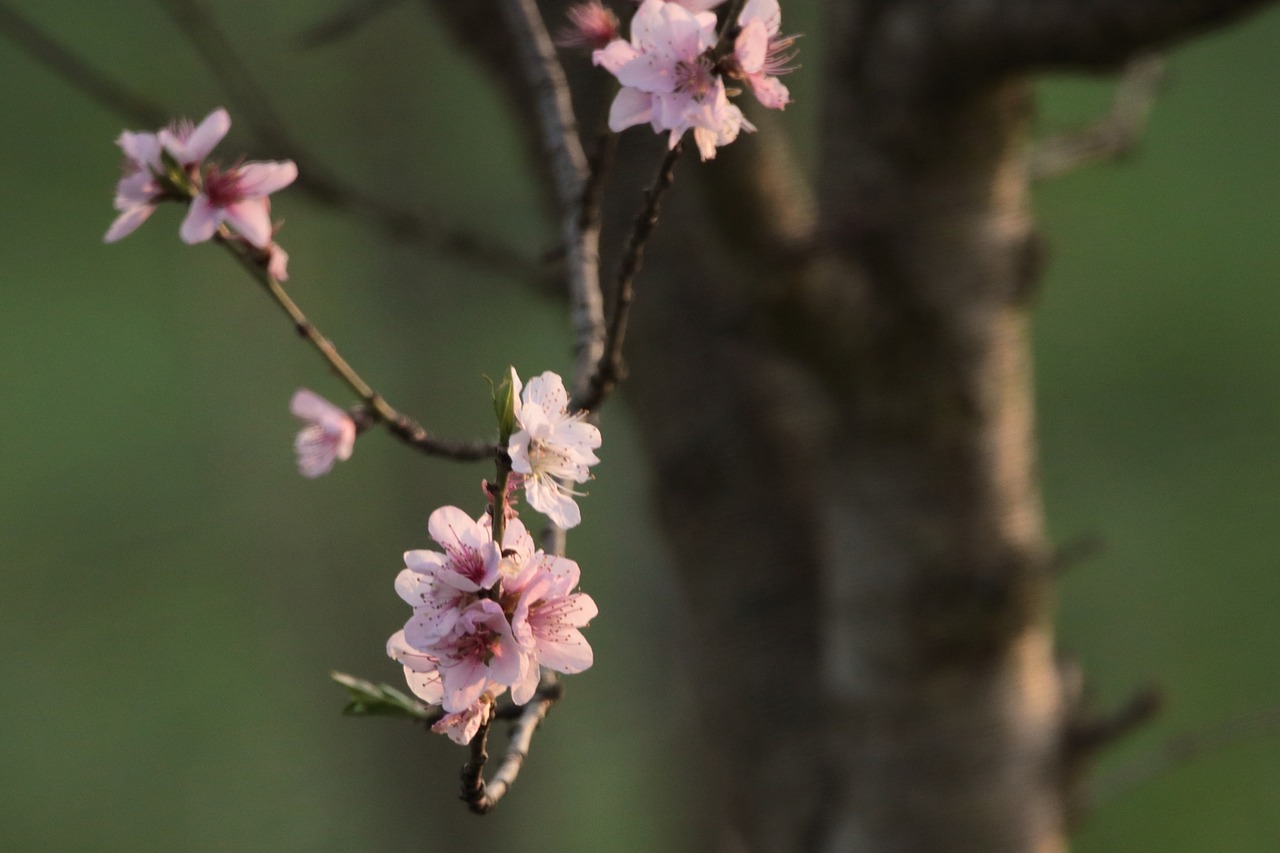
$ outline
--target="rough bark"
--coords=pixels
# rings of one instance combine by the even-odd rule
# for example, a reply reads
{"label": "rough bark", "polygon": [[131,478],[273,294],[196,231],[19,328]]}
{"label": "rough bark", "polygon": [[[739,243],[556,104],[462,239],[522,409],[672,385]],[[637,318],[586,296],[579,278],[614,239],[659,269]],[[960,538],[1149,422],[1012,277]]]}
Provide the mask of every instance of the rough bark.
{"label": "rough bark", "polygon": [[[728,819],[725,850],[1049,853],[1065,850],[1069,791],[1080,771],[1067,747],[1076,708],[1054,661],[1050,576],[1036,475],[1027,314],[1044,254],[1029,211],[1025,160],[1031,88],[1021,75],[1042,67],[1094,69],[1224,22],[1262,3],[1028,0],[831,0],[821,31],[827,50],[820,190],[812,203],[772,131],[741,139],[707,167],[684,161],[639,284],[627,353],[632,371],[627,387],[651,458],[656,503],[689,599],[689,652]],[[621,234],[660,155],[659,143],[637,131],[623,137],[604,234]]]}

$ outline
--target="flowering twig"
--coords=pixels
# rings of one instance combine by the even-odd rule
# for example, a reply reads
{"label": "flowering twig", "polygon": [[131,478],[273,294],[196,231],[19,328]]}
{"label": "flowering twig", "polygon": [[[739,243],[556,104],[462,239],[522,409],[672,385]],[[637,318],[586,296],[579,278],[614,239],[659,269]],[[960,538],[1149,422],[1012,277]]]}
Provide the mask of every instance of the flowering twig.
{"label": "flowering twig", "polygon": [[599,216],[587,215],[588,160],[579,139],[568,83],[543,20],[533,0],[503,0],[502,9],[513,38],[516,42],[522,73],[536,95],[536,112],[544,148],[551,159],[557,199],[560,208],[565,259],[568,271],[574,339],[574,366],[571,387],[574,396],[582,395],[603,349],[605,322],[599,275]]}
{"label": "flowering twig", "polygon": [[464,461],[492,458],[499,450],[495,445],[485,442],[452,441],[433,436],[415,420],[394,408],[361,377],[340,354],[335,347],[308,318],[275,278],[268,273],[257,250],[240,240],[231,238],[224,225],[216,238],[259,282],[273,299],[290,318],[298,332],[309,341],[334,370],[363,401],[368,416],[387,425],[388,429],[404,442],[429,454]]}
{"label": "flowering twig", "polygon": [[662,199],[674,181],[674,168],[682,150],[682,144],[677,144],[663,158],[652,186],[646,191],[645,202],[637,216],[621,262],[616,287],[613,308],[602,353],[591,374],[582,393],[575,396],[571,409],[595,411],[625,376],[622,349],[634,293],[634,280],[641,266],[645,247],[656,225]]}
{"label": "flowering twig", "polygon": [[462,797],[471,811],[477,814],[485,814],[494,808],[514,783],[527,756],[533,733],[549,711],[552,705],[562,697],[562,688],[554,674],[548,673],[534,698],[518,710],[501,765],[495,774],[487,782],[483,777],[483,771],[488,759],[486,744],[489,724],[483,725],[470,744],[470,759],[462,771]]}
{"label": "flowering twig", "polygon": [[[268,135],[279,152],[292,152],[293,159],[306,168],[295,183],[315,201],[368,223],[391,239],[460,259],[519,280],[541,282],[545,277],[544,265],[509,246],[462,230],[445,228],[431,217],[385,202],[340,181],[290,137],[278,130]],[[136,126],[161,126],[175,113],[131,90],[87,62],[35,24],[15,12],[7,2],[0,0],[0,35],[90,99]],[[250,117],[256,133],[264,135],[255,118]]]}
{"label": "flowering twig", "polygon": [[247,120],[259,138],[272,150],[289,153],[306,181],[299,181],[319,203],[341,209],[349,209],[360,217],[370,219],[394,239],[415,242],[518,279],[537,281],[543,277],[540,266],[511,247],[472,233],[445,228],[420,215],[406,211],[342,184],[301,144],[285,130],[285,125],[235,51],[233,43],[217,25],[216,21],[193,0],[157,0],[196,49],[214,77],[246,114]]}

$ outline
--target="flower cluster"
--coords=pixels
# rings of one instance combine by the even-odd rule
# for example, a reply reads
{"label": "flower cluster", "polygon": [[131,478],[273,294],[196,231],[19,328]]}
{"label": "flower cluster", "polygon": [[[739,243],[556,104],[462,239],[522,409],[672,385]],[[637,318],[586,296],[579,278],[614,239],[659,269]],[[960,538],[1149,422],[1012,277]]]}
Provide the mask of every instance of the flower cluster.
{"label": "flower cluster", "polygon": [[691,130],[703,160],[714,158],[717,148],[735,140],[740,132],[756,130],[738,107],[730,102],[726,79],[744,81],[764,107],[782,110],[789,101],[789,92],[777,77],[791,70],[794,38],[780,36],[781,11],[777,0],[748,0],[737,20],[732,50],[721,50],[715,13],[707,10],[720,3],[701,0],[642,0],[630,24],[630,40],[617,39],[594,51],[593,62],[616,76],[622,86],[611,106],[608,126],[615,132],[646,122],[657,132],[669,132],[669,146],[674,148],[686,131]]}
{"label": "flower cluster", "polygon": [[405,567],[396,579],[396,592],[413,607],[413,617],[388,640],[387,654],[402,665],[410,690],[427,704],[442,706],[446,714],[434,727],[457,742],[466,744],[490,717],[495,700],[510,688],[512,701],[522,706],[535,695],[542,667],[568,674],[582,672],[592,665],[592,650],[579,630],[597,614],[596,605],[587,594],[574,592],[580,577],[577,563],[535,549],[532,538],[518,518],[507,520],[499,544],[494,541],[492,521],[487,514],[473,520],[462,510],[448,505],[431,513],[427,529],[442,551],[416,550],[405,553]]}
{"label": "flower cluster", "polygon": [[225,109],[218,108],[197,125],[182,120],[155,132],[123,132],[116,142],[124,153],[124,173],[117,185],[114,205],[119,214],[103,238],[108,244],[122,239],[142,224],[163,200],[190,201],[190,206],[180,228],[180,237],[188,244],[208,241],[225,225],[232,236],[257,250],[269,274],[280,281],[287,278],[287,254],[274,242],[268,195],[291,184],[298,176],[294,162],[242,162],[225,169],[214,163],[203,163],[230,128],[230,119]]}
{"label": "flower cluster", "polygon": [[582,517],[566,482],[585,482],[601,441],[599,430],[568,410],[569,399],[560,376],[548,371],[522,385],[513,368],[498,412],[513,472],[505,484],[486,485],[490,509],[475,520],[456,507],[444,506],[431,514],[427,529],[441,550],[416,550],[405,553],[405,567],[396,579],[396,592],[413,607],[413,617],[388,640],[387,654],[402,665],[409,688],[425,703],[442,706],[445,715],[434,728],[462,744],[470,741],[491,716],[495,701],[508,690],[516,705],[526,704],[537,690],[542,667],[566,674],[580,673],[592,665],[592,651],[580,630],[598,613],[590,596],[577,592],[580,570],[574,561],[538,550],[509,497],[511,489],[522,484],[529,503],[563,528],[577,525]]}

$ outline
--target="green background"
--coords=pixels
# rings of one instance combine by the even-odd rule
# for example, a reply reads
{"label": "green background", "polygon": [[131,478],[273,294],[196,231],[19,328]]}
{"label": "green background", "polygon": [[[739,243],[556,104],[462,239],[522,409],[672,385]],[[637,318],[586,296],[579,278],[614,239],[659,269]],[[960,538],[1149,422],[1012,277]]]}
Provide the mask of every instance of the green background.
{"label": "green background", "polygon": [[[316,482],[295,473],[288,396],[302,385],[346,403],[349,398],[240,269],[212,246],[186,247],[176,239],[180,210],[164,209],[120,245],[102,245],[120,159],[113,140],[126,123],[78,94],[7,42],[0,42],[0,162],[4,162],[0,274],[0,849],[17,851],[454,850],[638,851],[707,849],[711,798],[676,631],[679,603],[644,495],[646,474],[623,400],[603,413],[604,457],[571,550],[602,613],[589,630],[598,665],[568,682],[568,696],[539,735],[519,786],[493,816],[476,820],[454,798],[463,750],[394,721],[345,719],[330,668],[397,683],[382,643],[408,616],[391,585],[405,549],[427,545],[426,514],[448,502],[479,512],[484,465],[456,466],[412,454],[379,431],[361,440],[352,461]],[[1135,687],[1155,681],[1169,694],[1168,711],[1102,762],[1104,779],[1159,751],[1167,739],[1280,705],[1280,370],[1280,207],[1279,14],[1273,12],[1171,54],[1172,78],[1137,154],[1039,187],[1036,204],[1053,257],[1035,320],[1042,471],[1050,529],[1058,541],[1094,534],[1107,542],[1105,553],[1071,569],[1061,588],[1061,644],[1082,662],[1100,706],[1119,704]],[[298,136],[350,181],[475,230],[489,229],[534,255],[551,241],[500,102],[417,4],[400,4],[348,40],[301,51],[294,36],[340,5],[332,0],[208,3]],[[568,369],[566,312],[521,286],[385,240],[356,220],[312,205],[295,189],[276,197],[296,298],[386,397],[447,436],[482,437],[492,428],[482,374]],[[1077,851],[1254,851],[1280,848],[1280,737],[1265,731],[1107,796],[1078,832]],[[154,3],[22,2],[23,12],[130,86],[194,119],[230,101]],[[1052,79],[1044,83],[1039,128],[1050,133],[1101,113],[1110,97],[1107,82]],[[788,126],[811,150],[821,40],[808,35]],[[818,33],[808,6],[783,2],[789,30]],[[238,122],[219,154],[232,160],[252,138]]]}

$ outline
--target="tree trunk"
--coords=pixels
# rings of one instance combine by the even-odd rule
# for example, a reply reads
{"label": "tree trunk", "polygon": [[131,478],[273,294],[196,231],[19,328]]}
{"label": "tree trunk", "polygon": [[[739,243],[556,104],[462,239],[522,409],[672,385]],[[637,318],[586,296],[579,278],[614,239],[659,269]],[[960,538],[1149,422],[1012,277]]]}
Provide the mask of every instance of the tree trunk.
{"label": "tree trunk", "polygon": [[[1043,68],[1101,70],[1264,5],[1263,0],[831,0],[820,34],[827,52],[819,191],[810,199],[771,116],[707,165],[685,157],[637,286],[626,387],[651,457],[656,501],[688,597],[687,649],[716,766],[707,772],[728,813],[724,850],[1020,853],[1065,851],[1070,791],[1083,757],[1070,749],[1078,710],[1053,655],[1051,579],[1037,482],[1027,314],[1044,254],[1029,211],[1026,161],[1031,98],[1028,74]],[[623,137],[609,192],[603,270],[653,174],[663,143],[635,130]],[[583,128],[599,127],[604,81],[580,64],[571,68]],[[514,91],[501,51],[480,51]],[[547,3],[543,14],[556,21],[563,3]]]}

